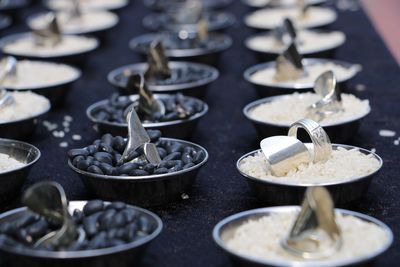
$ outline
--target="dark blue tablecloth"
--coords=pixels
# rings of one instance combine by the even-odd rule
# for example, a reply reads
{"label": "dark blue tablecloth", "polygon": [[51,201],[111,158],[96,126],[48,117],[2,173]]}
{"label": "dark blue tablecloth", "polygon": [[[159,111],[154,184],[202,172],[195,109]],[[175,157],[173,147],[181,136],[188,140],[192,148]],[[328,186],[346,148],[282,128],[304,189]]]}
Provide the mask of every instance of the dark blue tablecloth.
{"label": "dark blue tablecloth", "polygon": [[[249,10],[237,1],[229,8],[239,19],[237,24],[227,32],[234,38],[234,46],[223,55],[220,65],[221,76],[211,87],[206,99],[210,107],[209,113],[201,122],[192,140],[207,148],[210,154],[209,162],[200,173],[193,190],[189,195],[189,199],[153,210],[161,217],[165,224],[164,230],[160,237],[150,246],[145,258],[144,266],[229,266],[229,261],[222,252],[213,243],[211,233],[214,225],[226,216],[242,211],[263,206],[251,194],[246,183],[236,170],[235,165],[237,159],[243,154],[257,148],[256,132],[242,114],[244,105],[257,98],[250,85],[243,80],[242,73],[248,67],[256,63],[254,57],[243,45],[244,39],[251,34],[251,30],[242,25],[241,18]],[[340,48],[336,56],[339,59],[362,64],[364,70],[349,84],[353,89],[358,84],[365,85],[366,90],[361,92],[352,90],[358,97],[371,99],[372,112],[365,120],[353,144],[369,149],[374,148],[384,161],[382,170],[373,182],[365,199],[353,209],[381,219],[391,227],[395,235],[394,245],[385,256],[379,259],[377,266],[396,266],[400,260],[400,246],[398,237],[400,229],[400,196],[399,147],[393,144],[393,138],[379,136],[378,129],[391,129],[400,133],[400,69],[362,10],[339,12],[339,19],[330,28],[344,31],[347,36],[346,44]],[[55,180],[63,185],[70,199],[83,199],[94,198],[85,189],[78,176],[69,169],[66,163],[66,149],[59,147],[59,143],[66,140],[70,143],[70,147],[78,147],[88,144],[97,136],[85,114],[86,107],[95,101],[108,97],[114,90],[106,81],[106,76],[109,71],[119,66],[140,61],[139,57],[128,49],[128,42],[130,38],[145,32],[141,25],[141,19],[148,12],[138,0],[119,13],[121,19],[118,27],[109,33],[107,43],[91,57],[83,68],[83,77],[73,88],[64,108],[51,112],[47,119],[60,124],[65,114],[73,115],[74,120],[71,126],[71,131],[65,139],[54,138],[42,125],[30,142],[39,147],[42,152],[42,158],[33,170],[24,188],[38,181],[45,180]],[[3,34],[28,30],[21,21]],[[23,12],[23,16],[41,10],[39,5]],[[83,136],[82,141],[72,141],[71,134],[79,134]]]}

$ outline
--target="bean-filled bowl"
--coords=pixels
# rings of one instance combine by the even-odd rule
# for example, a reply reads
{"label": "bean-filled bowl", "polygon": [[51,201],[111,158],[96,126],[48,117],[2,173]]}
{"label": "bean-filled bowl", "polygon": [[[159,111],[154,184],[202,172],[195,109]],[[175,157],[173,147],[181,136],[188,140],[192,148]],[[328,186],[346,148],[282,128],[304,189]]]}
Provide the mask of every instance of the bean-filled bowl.
{"label": "bean-filled bowl", "polygon": [[[300,203],[308,186],[324,186],[331,194],[336,205],[348,205],[356,203],[365,195],[372,180],[377,174],[382,167],[383,161],[378,155],[371,151],[353,146],[338,144],[332,144],[332,153],[327,161],[307,164],[302,164],[284,175],[279,177],[271,174],[266,159],[261,150],[257,150],[247,153],[238,160],[236,165],[239,172],[246,180],[255,196],[262,202],[277,205],[283,205]],[[310,151],[314,151],[312,144],[306,144]]]}
{"label": "bean-filled bowl", "polygon": [[[111,10],[115,11],[119,10],[123,8],[129,4],[129,0],[87,0],[85,1],[80,1],[79,6],[81,10],[85,12],[89,11],[104,10]],[[49,9],[57,11],[63,11],[68,10],[72,7],[71,1],[67,0],[44,0],[45,4]]]}
{"label": "bean-filled bowl", "polygon": [[[256,8],[271,7],[292,7],[298,5],[299,2],[296,0],[242,0],[243,3],[252,8]],[[326,0],[306,0],[304,4],[311,5],[318,5],[322,4],[326,2]]]}
{"label": "bean-filled bowl", "polygon": [[[290,95],[284,95],[269,97],[254,101],[244,107],[243,113],[248,120],[252,122],[258,133],[260,139],[270,136],[281,135],[285,135],[292,123],[300,119],[307,117],[308,108],[319,100],[320,96],[314,93],[294,93]],[[362,100],[353,95],[341,93],[341,100],[343,111],[331,115],[323,119],[320,123],[328,134],[332,142],[341,143],[347,142],[356,136],[362,120],[370,113],[371,109],[368,100]]]}
{"label": "bean-filled bowl", "polygon": [[86,187],[104,200],[121,200],[143,206],[152,206],[161,205],[181,198],[181,195],[188,192],[192,186],[199,170],[208,160],[208,153],[203,147],[190,142],[177,139],[161,138],[161,131],[149,130],[147,132],[151,140],[156,146],[161,160],[161,164],[152,164],[143,158],[143,150],[139,149],[130,155],[125,164],[119,165],[120,158],[127,145],[127,140],[120,136],[113,136],[109,134],[103,135],[101,139],[95,140],[92,145],[79,149],[73,149],[68,152],[69,159],[68,163],[71,168],[79,174]]}
{"label": "bean-filled bowl", "polygon": [[[154,93],[158,93],[171,94],[180,93],[187,95],[203,98],[205,95],[209,85],[219,77],[219,73],[217,69],[213,67],[204,64],[188,62],[169,62],[169,67],[171,71],[171,75],[166,78],[154,78],[146,80],[146,83],[149,89]],[[119,90],[120,94],[126,94],[126,87],[129,77],[134,74],[144,74],[148,68],[148,63],[137,63],[120,67],[112,71],[108,75],[108,81]]]}
{"label": "bean-filled bowl", "polygon": [[300,206],[280,206],[244,211],[225,218],[214,227],[213,236],[215,243],[229,256],[234,266],[258,267],[263,266],[293,266],[306,267],[363,266],[371,266],[374,260],[388,249],[393,241],[393,234],[389,227],[382,222],[370,216],[357,212],[341,209],[334,209],[337,226],[341,229],[342,243],[341,248],[328,257],[320,259],[303,259],[289,253],[281,247],[281,242],[288,234],[300,210]]}
{"label": "bean-filled bowl", "polygon": [[99,41],[95,38],[75,35],[62,35],[60,42],[54,45],[45,46],[36,44],[35,38],[33,34],[29,32],[24,33],[19,33],[6,36],[0,39],[0,48],[3,54],[13,56],[22,59],[27,59],[51,61],[69,63],[77,64],[80,63],[84,63],[90,53],[97,49],[99,45]]}
{"label": "bean-filled bowl", "polygon": [[10,139],[0,139],[0,201],[3,202],[9,201],[19,195],[21,188],[30,171],[33,166],[40,158],[41,154],[39,149],[27,143]]}
{"label": "bean-filled bowl", "polygon": [[[180,95],[182,94],[173,95],[155,94],[155,99],[162,101],[166,109],[165,115],[150,116],[147,114],[138,112],[143,125],[146,129],[161,130],[166,137],[186,139],[190,138],[195,130],[199,120],[208,112],[208,105],[204,102],[196,98]],[[108,133],[115,135],[126,136],[128,132],[128,126],[126,122],[126,112],[133,103],[139,104],[139,95],[121,96],[114,94],[107,100],[103,100],[95,103],[88,108],[86,113],[89,119],[95,124],[95,128],[102,134]]]}
{"label": "bean-filled bowl", "polygon": [[162,229],[162,222],[158,216],[147,210],[120,202],[104,202],[100,200],[93,200],[89,201],[70,201],[68,209],[79,231],[79,237],[66,247],[51,247],[43,245],[37,245],[40,238],[59,229],[53,223],[24,207],[6,212],[0,215],[0,252],[3,262],[8,266],[42,266],[46,265],[53,266],[85,266],[89,267],[102,266],[130,266],[138,264],[143,256],[147,245],[159,235]]}
{"label": "bean-filled bowl", "polygon": [[362,69],[360,65],[337,60],[310,58],[301,60],[304,67],[304,74],[298,78],[294,79],[287,79],[277,72],[276,67],[276,62],[274,61],[258,64],[245,70],[244,75],[245,80],[252,84],[259,95],[263,97],[286,94],[291,94],[297,92],[301,92],[312,91],[316,79],[323,73],[332,70],[337,80],[338,85],[343,92],[346,88],[346,82],[354,77]]}
{"label": "bean-filled bowl", "polygon": [[220,33],[209,33],[205,40],[199,40],[196,38],[189,38],[179,37],[178,33],[168,32],[170,33],[147,34],[141,35],[132,39],[129,45],[132,50],[146,56],[150,47],[154,40],[158,40],[162,41],[165,51],[165,55],[172,60],[190,61],[194,61],[207,64],[214,65],[218,64],[221,53],[228,49],[232,44],[232,40],[228,35]]}

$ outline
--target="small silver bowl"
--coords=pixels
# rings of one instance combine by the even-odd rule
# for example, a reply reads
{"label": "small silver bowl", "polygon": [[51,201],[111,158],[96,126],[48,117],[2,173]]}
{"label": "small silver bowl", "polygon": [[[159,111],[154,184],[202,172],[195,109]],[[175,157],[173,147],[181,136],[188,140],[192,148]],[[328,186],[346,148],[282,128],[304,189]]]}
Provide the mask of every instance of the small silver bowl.
{"label": "small silver bowl", "polygon": [[[298,2],[295,0],[281,0],[277,1],[273,0],[242,0],[242,4],[243,3],[249,7],[257,9],[267,7],[285,7],[296,6]],[[326,0],[308,0],[305,2],[309,5],[320,5],[328,1]]]}
{"label": "small silver bowl", "polygon": [[[107,11],[103,11],[103,12],[107,12],[113,16],[115,16],[115,20],[112,24],[101,27],[97,27],[96,29],[89,30],[79,29],[72,31],[61,31],[62,34],[79,35],[88,35],[96,37],[102,41],[100,42],[106,41],[107,33],[109,31],[113,29],[119,23],[119,19],[117,15],[111,12]],[[26,22],[27,25],[31,25],[34,20],[38,18],[47,14],[47,12],[43,12],[35,14],[34,14],[27,17]]]}
{"label": "small silver bowl", "polygon": [[[199,63],[185,62],[168,62],[173,74],[180,73],[184,70],[190,68],[197,72],[202,70],[204,74],[196,80],[192,80],[174,84],[154,83],[148,82],[147,87],[155,93],[175,94],[179,92],[186,95],[202,98],[205,96],[209,85],[219,77],[219,73],[217,69],[213,67]],[[129,72],[132,74],[144,73],[148,67],[148,63],[135,63],[137,64],[126,65],[118,68],[110,72],[107,77],[109,82],[118,89],[121,94],[126,94],[125,90],[127,78],[124,72]]]}
{"label": "small silver bowl", "polygon": [[[225,8],[231,4],[233,0],[202,0],[203,8],[207,10],[217,10]],[[145,6],[154,11],[165,11],[171,4],[172,3],[168,0],[144,0],[143,2]]]}
{"label": "small silver bowl", "polygon": [[[147,29],[154,32],[161,31],[167,31],[178,32],[181,30],[187,30],[193,32],[197,30],[197,24],[183,24],[175,23],[170,20],[169,16],[165,13],[152,13],[146,16],[145,16],[142,22],[143,26]],[[233,25],[236,21],[234,15],[230,13],[222,12],[206,11],[204,16],[207,21],[209,31],[221,31],[225,30]]]}
{"label": "small silver bowl", "polygon": [[[74,67],[68,66],[73,69],[76,73],[75,77],[69,80],[55,84],[38,87],[20,88],[16,89],[12,87],[3,86],[9,91],[20,91],[18,92],[27,91],[31,91],[38,94],[42,95],[49,99],[52,107],[55,108],[61,107],[64,103],[71,88],[72,84],[78,80],[81,76],[81,71]],[[55,63],[48,63],[51,64],[57,64]]]}
{"label": "small silver bowl", "polygon": [[[314,82],[306,83],[296,83],[295,81],[290,83],[277,83],[265,84],[254,82],[251,76],[255,73],[261,70],[268,69],[275,69],[275,61],[270,61],[272,62],[263,63],[255,65],[245,70],[244,75],[244,79],[251,84],[252,84],[256,91],[260,97],[266,97],[285,94],[291,94],[297,92],[309,92],[313,91]],[[346,88],[346,82],[354,77],[357,73],[361,71],[361,67],[357,64],[353,64],[342,61],[329,59],[309,58],[302,60],[305,67],[308,65],[319,63],[326,63],[330,62],[341,66],[349,70],[349,74],[346,78],[342,79],[337,79],[337,83],[343,93]]]}
{"label": "small silver bowl", "polygon": [[299,261],[278,261],[261,259],[239,253],[228,247],[226,243],[233,235],[236,229],[250,220],[281,213],[295,212],[300,210],[300,206],[281,206],[279,207],[274,207],[255,209],[242,212],[229,216],[218,223],[213,230],[213,238],[215,242],[230,258],[234,266],[259,267],[270,267],[274,266],[285,267],[311,267],[358,266],[370,266],[373,261],[390,247],[393,242],[393,233],[387,225],[380,221],[370,216],[360,213],[348,210],[340,209],[334,209],[345,216],[353,216],[364,221],[374,224],[383,229],[387,237],[387,242],[383,244],[381,249],[375,252],[365,256],[349,260],[326,262],[322,263],[317,261],[313,262],[307,261],[303,262]]}
{"label": "small silver bowl", "polygon": [[41,153],[39,149],[32,145],[27,143],[15,140],[9,139],[4,139],[0,138],[0,153],[8,155],[13,158],[19,161],[24,163],[25,165],[19,168],[10,170],[4,172],[0,172],[0,201],[1,203],[9,201],[15,198],[20,195],[20,190],[24,182],[28,176],[31,169],[34,164],[38,161],[41,156]]}
{"label": "small silver bowl", "polygon": [[[251,36],[245,40],[245,44],[246,48],[253,52],[259,62],[274,61],[280,54],[275,51],[265,51],[252,47],[251,47],[250,43],[253,39],[264,36],[273,36],[272,32],[264,32]],[[318,49],[307,51],[306,53],[302,53],[302,57],[313,58],[333,58],[337,49],[345,43],[346,39],[345,35],[341,32],[339,32],[343,37],[342,41],[337,43],[331,44],[328,46],[322,47]],[[319,30],[308,30],[317,33],[328,33],[333,31]],[[282,51],[284,46],[282,45]]]}
{"label": "small silver bowl", "polygon": [[[248,120],[250,120],[257,131],[260,139],[271,136],[282,135],[286,135],[290,127],[290,124],[280,124],[271,122],[267,122],[253,118],[250,114],[251,111],[258,106],[265,103],[269,103],[285,98],[290,97],[290,95],[281,95],[269,97],[254,101],[245,106],[243,110],[243,113]],[[335,143],[345,143],[347,142],[356,136],[362,120],[370,113],[370,109],[368,109],[367,112],[357,117],[344,121],[335,123],[323,124],[322,125],[327,133],[331,141]]]}
{"label": "small silver bowl", "polygon": [[39,113],[35,115],[20,119],[16,120],[8,121],[4,122],[0,122],[0,138],[8,138],[20,140],[25,140],[32,136],[36,129],[39,121],[46,114],[50,111],[52,105],[49,105],[48,108]]}
{"label": "small silver bowl", "polygon": [[[17,248],[0,244],[0,254],[2,258],[2,263],[8,266],[13,266],[17,267],[24,266],[38,267],[42,266],[63,267],[70,267],[83,266],[87,267],[112,266],[126,267],[135,265],[141,260],[148,245],[151,242],[161,233],[163,226],[161,219],[155,214],[147,210],[134,206],[130,206],[139,214],[146,216],[154,226],[153,232],[149,235],[127,244],[101,249],[74,251],[56,251],[38,250],[23,248],[15,249]],[[30,212],[24,207],[11,210],[0,215],[0,223]],[[69,209],[71,213],[76,209],[82,210],[87,201],[69,201]]]}
{"label": "small silver bowl", "polygon": [[197,149],[205,152],[205,157],[201,162],[190,168],[175,172],[163,174],[143,176],[119,176],[101,175],[83,171],[75,167],[69,159],[68,164],[72,170],[79,174],[80,177],[87,188],[102,199],[113,201],[122,201],[133,204],[146,207],[153,206],[158,206],[181,199],[182,194],[187,193],[191,188],[201,167],[208,161],[208,153],[206,149],[196,144],[183,140],[168,138],[162,138],[159,140],[166,140],[178,142],[187,146],[189,145]]}
{"label": "small silver bowl", "polygon": [[[201,112],[195,114],[188,118],[184,119],[170,121],[149,123],[143,123],[144,129],[153,130],[160,130],[163,134],[163,136],[172,138],[185,139],[190,139],[196,128],[199,121],[208,111],[208,106],[205,102],[198,100],[202,102],[203,108]],[[127,123],[122,123],[103,121],[99,120],[95,118],[94,114],[101,106],[105,106],[110,101],[107,99],[100,101],[93,104],[87,108],[86,114],[90,121],[94,122],[94,127],[99,133],[104,134],[109,133],[115,136],[127,136],[128,132],[128,127]],[[156,94],[153,96],[157,99],[166,99],[170,97],[170,95],[160,94]],[[139,96],[137,95],[132,95],[128,97],[134,102],[138,100]],[[120,96],[120,98],[127,97],[125,96]],[[185,98],[193,98],[189,97],[185,96]]]}
{"label": "small silver bowl", "polygon": [[165,54],[170,60],[189,61],[193,61],[215,66],[218,65],[221,53],[228,49],[232,46],[232,38],[225,34],[219,33],[210,33],[208,38],[212,42],[216,44],[216,46],[210,47],[184,48],[170,48],[168,44],[172,41],[179,41],[175,33],[166,32],[164,33],[144,34],[130,40],[129,46],[132,50],[139,53],[145,57],[147,56],[149,47],[154,40],[164,40]]}
{"label": "small silver bowl", "polygon": [[54,56],[39,55],[35,55],[30,53],[11,53],[4,50],[4,47],[11,43],[12,43],[20,39],[30,38],[33,39],[33,34],[29,32],[24,32],[26,33],[21,33],[13,34],[6,36],[0,39],[0,50],[4,55],[13,56],[19,59],[41,60],[55,62],[61,62],[69,64],[79,65],[80,66],[86,62],[89,55],[95,51],[99,46],[100,42],[96,39],[90,38],[95,40],[95,45],[89,49],[75,53],[62,54]]}
{"label": "small silver bowl", "polygon": [[383,162],[381,158],[376,154],[368,150],[348,145],[336,144],[332,144],[332,149],[336,149],[340,147],[347,149],[358,149],[362,154],[371,155],[378,160],[380,164],[377,170],[367,175],[359,177],[355,177],[345,181],[332,182],[324,183],[324,182],[316,184],[312,183],[290,184],[282,182],[271,181],[250,176],[241,171],[240,168],[241,161],[248,156],[253,156],[261,150],[255,150],[244,155],[237,161],[236,166],[239,172],[247,181],[252,191],[257,198],[264,203],[276,205],[290,205],[300,203],[304,197],[304,193],[307,187],[316,186],[323,186],[329,190],[336,205],[351,205],[358,202],[367,191],[370,184],[374,176],[376,176],[382,166]]}
{"label": "small silver bowl", "polygon": [[[295,7],[277,7],[273,8],[265,8],[253,11],[253,12],[245,16],[243,20],[244,25],[252,29],[256,32],[272,30],[279,26],[278,22],[286,17],[283,13],[280,20],[275,20],[276,23],[273,23],[269,25],[258,25],[253,23],[249,21],[250,17],[256,13],[258,13],[266,11],[270,11],[278,9],[292,9]],[[323,28],[334,23],[337,19],[337,14],[335,10],[331,8],[323,7],[317,7],[313,6],[308,9],[314,9],[325,10],[329,15],[329,17],[324,17],[325,19],[324,21],[320,21],[312,23],[309,23],[305,25],[296,25],[296,21],[293,21],[296,28],[301,29],[310,29]],[[270,14],[262,14],[264,20],[268,18]]]}

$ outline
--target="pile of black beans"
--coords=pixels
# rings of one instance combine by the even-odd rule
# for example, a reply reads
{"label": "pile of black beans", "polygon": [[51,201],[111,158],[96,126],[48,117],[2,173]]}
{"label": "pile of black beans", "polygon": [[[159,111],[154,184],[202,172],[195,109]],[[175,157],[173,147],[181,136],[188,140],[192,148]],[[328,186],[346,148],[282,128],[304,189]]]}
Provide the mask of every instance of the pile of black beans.
{"label": "pile of black beans", "polygon": [[[171,67],[171,73],[170,77],[166,78],[158,78],[160,77],[146,79],[147,85],[155,85],[159,86],[164,85],[174,85],[179,84],[190,83],[200,81],[208,78],[212,76],[211,70],[207,68],[204,68],[200,65],[193,65],[190,64],[186,65],[182,65],[178,67]],[[119,76],[115,77],[124,87],[127,83],[128,77],[133,74],[137,74],[139,72],[135,72],[127,70]]]}
{"label": "pile of black beans", "polygon": [[69,159],[75,167],[83,171],[98,174],[116,176],[136,176],[155,175],[175,172],[190,168],[203,161],[206,155],[204,151],[189,145],[185,145],[176,141],[161,139],[161,132],[156,130],[148,130],[147,132],[151,140],[156,146],[162,161],[161,163],[157,165],[150,163],[142,157],[144,151],[140,149],[128,155],[128,162],[120,166],[118,163],[127,144],[127,140],[122,137],[108,134],[103,135],[100,139],[95,140],[91,146],[79,149],[73,149],[68,152]]}
{"label": "pile of black beans", "polygon": [[72,216],[78,228],[83,230],[85,234],[85,238],[74,242],[66,247],[52,247],[48,245],[44,245],[34,246],[35,242],[45,235],[56,230],[60,229],[61,225],[57,225],[34,213],[27,212],[20,216],[0,223],[0,244],[11,246],[15,249],[28,248],[40,250],[61,251],[73,251],[97,249],[117,246],[132,242],[149,235],[154,231],[157,226],[147,215],[129,206],[122,202],[114,202],[107,204],[100,200],[93,200],[86,203],[82,210],[75,209]]}
{"label": "pile of black beans", "polygon": [[[157,114],[153,114],[153,116],[149,116],[140,112],[139,110],[136,110],[142,122],[147,123],[162,122],[186,119],[204,110],[204,106],[203,102],[197,99],[183,96],[182,94],[177,94],[175,95],[171,95],[167,98],[160,98],[165,107],[165,115]],[[113,94],[109,99],[106,104],[98,107],[97,109],[93,110],[92,116],[100,121],[115,123],[126,123],[126,109],[134,102],[127,96],[120,96],[117,94]],[[135,101],[137,104],[138,100]]]}

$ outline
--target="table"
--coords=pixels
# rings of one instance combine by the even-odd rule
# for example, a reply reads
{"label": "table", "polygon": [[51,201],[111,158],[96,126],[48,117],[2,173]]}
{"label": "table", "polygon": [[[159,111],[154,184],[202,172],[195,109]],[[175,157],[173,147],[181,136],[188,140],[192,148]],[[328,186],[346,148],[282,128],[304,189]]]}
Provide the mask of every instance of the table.
{"label": "table", "polygon": [[[199,174],[198,179],[187,200],[153,209],[164,221],[164,230],[160,237],[150,245],[145,257],[143,266],[214,266],[218,267],[230,266],[228,259],[213,243],[211,232],[215,224],[225,217],[238,212],[264,206],[252,196],[244,179],[240,176],[235,167],[236,161],[241,155],[258,147],[256,132],[242,114],[242,108],[257,97],[251,86],[242,79],[242,72],[248,67],[256,63],[255,58],[243,45],[243,40],[253,32],[244,26],[240,19],[249,10],[237,0],[227,9],[237,15],[238,21],[234,27],[227,31],[234,39],[234,46],[223,55],[219,68],[221,72],[220,78],[212,85],[206,98],[210,108],[208,115],[202,120],[192,140],[206,148],[210,155],[209,161]],[[329,28],[345,31],[347,38],[346,44],[338,50],[336,58],[362,64],[364,69],[350,84],[351,92],[362,98],[370,99],[372,112],[364,121],[359,133],[351,143],[367,149],[375,148],[384,161],[384,166],[372,184],[366,198],[357,206],[351,209],[371,215],[386,222],[394,230],[395,239],[393,247],[377,262],[377,266],[393,266],[400,261],[400,245],[398,237],[400,230],[400,181],[399,177],[400,147],[393,144],[393,138],[379,136],[379,129],[390,129],[400,133],[400,69],[362,10],[339,12],[339,20]],[[137,0],[128,7],[120,11],[120,24],[109,33],[107,43],[92,55],[83,69],[83,77],[75,85],[63,109],[53,110],[46,120],[60,124],[66,114],[74,117],[66,140],[70,142],[69,148],[85,146],[98,137],[84,113],[90,103],[106,98],[113,92],[113,88],[106,82],[106,76],[109,71],[122,65],[140,61],[139,56],[128,49],[128,42],[130,38],[145,32],[141,25],[141,20],[149,11]],[[60,139],[54,137],[41,125],[35,136],[29,141],[42,151],[42,158],[34,168],[24,186],[25,188],[40,180],[55,180],[64,186],[70,200],[95,198],[86,191],[78,176],[67,167],[66,148],[59,147]],[[20,21],[4,34],[28,30],[24,23]],[[39,6],[35,6],[23,12],[21,18],[43,9]],[[84,138],[80,141],[71,141],[71,134],[80,134]],[[18,205],[18,200],[10,205],[1,208],[5,210]]]}

